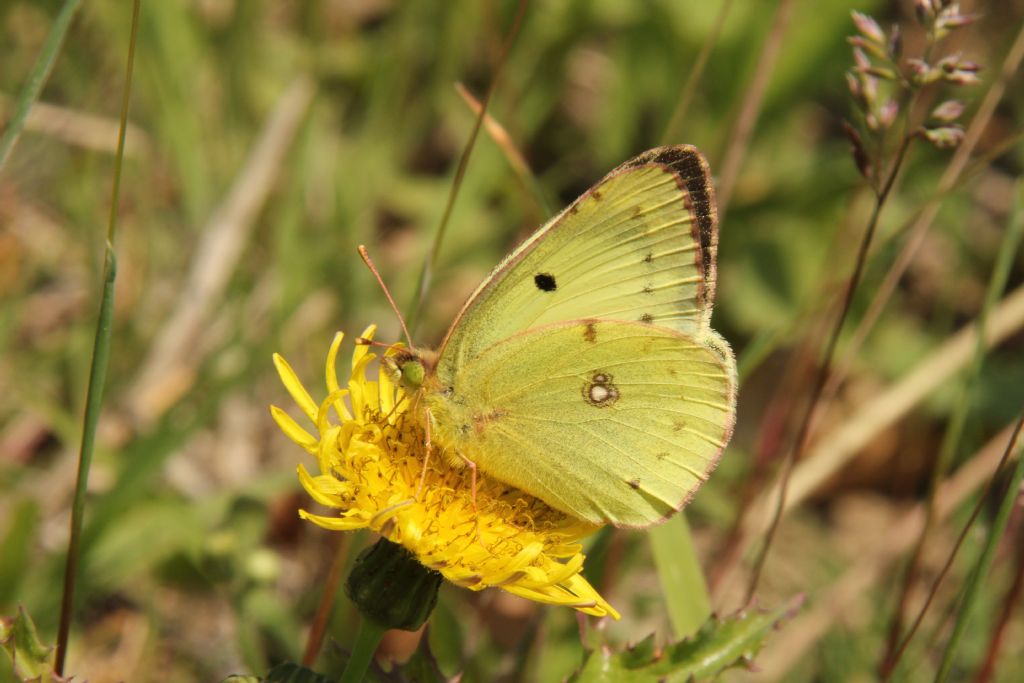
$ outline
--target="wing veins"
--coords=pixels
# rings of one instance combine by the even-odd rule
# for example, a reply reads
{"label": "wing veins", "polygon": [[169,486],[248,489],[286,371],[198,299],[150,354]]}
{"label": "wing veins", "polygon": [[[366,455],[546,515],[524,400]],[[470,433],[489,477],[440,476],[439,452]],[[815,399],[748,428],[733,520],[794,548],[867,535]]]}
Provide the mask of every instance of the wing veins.
{"label": "wing veins", "polygon": [[[673,461],[677,465],[689,472],[701,481],[705,481],[707,477],[701,472],[697,472],[684,463],[680,463]],[[659,435],[653,435],[666,444],[678,450],[687,450],[675,442]],[[637,427],[629,423],[618,420],[612,420],[618,424],[634,431],[642,431]],[[669,484],[675,483],[673,481],[664,477],[660,477]],[[629,458],[632,462],[640,464],[635,458]],[[653,436],[648,432],[643,432],[645,436]]]}

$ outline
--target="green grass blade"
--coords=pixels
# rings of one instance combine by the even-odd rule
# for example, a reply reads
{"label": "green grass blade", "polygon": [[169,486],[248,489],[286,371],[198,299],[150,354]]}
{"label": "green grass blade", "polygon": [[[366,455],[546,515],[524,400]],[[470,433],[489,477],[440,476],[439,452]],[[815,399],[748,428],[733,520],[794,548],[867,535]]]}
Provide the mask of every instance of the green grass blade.
{"label": "green grass blade", "polygon": [[932,493],[949,469],[959,448],[974,394],[987,353],[985,335],[990,312],[996,305],[1006,286],[1024,231],[1024,182],[1017,182],[1016,204],[997,256],[978,318],[978,331],[975,342],[975,348],[964,387],[953,410],[932,477]]}
{"label": "green grass blade", "polygon": [[66,655],[74,602],[74,586],[79,561],[86,492],[111,348],[111,336],[117,265],[114,247],[127,122],[137,33],[139,21],[140,0],[134,0],[133,4],[124,89],[121,109],[118,145],[115,161],[105,254],[103,283],[90,372],[76,484],[72,508],[68,553],[65,568],[60,622],[54,668],[58,675],[62,674]]}
{"label": "green grass blade", "polygon": [[443,214],[420,273],[417,295],[408,317],[408,329],[415,330],[423,306],[428,295],[439,252],[447,231],[447,227],[480,130],[481,130],[488,107],[500,79],[501,73],[523,21],[527,5],[526,0],[520,0],[510,28],[503,43],[495,65],[490,85],[481,103],[480,110],[459,161],[446,203]]}
{"label": "green grass blade", "polygon": [[105,259],[104,280],[93,351],[74,499],[72,506],[70,535],[64,580],[61,615],[55,669],[60,674],[63,670],[74,600],[74,582],[80,553],[81,531],[88,477],[94,449],[97,425],[102,404],[104,385],[109,360],[116,274],[116,258],[112,246],[108,241]]}
{"label": "green grass blade", "polygon": [[[1024,181],[1017,182],[1014,208],[996,260],[979,317],[979,330],[976,349],[967,386],[956,409],[954,420],[959,419],[951,424],[950,430],[956,428],[956,444],[964,426],[967,409],[973,386],[980,372],[985,353],[985,336],[988,313],[994,307],[1006,285],[1024,233]],[[986,539],[986,545],[974,571],[969,578],[953,632],[946,649],[941,667],[936,680],[945,680],[959,641],[966,626],[980,586],[980,579],[986,574],[1006,520],[1002,518],[1005,507],[1007,517],[1020,485],[1021,464],[1019,460],[1013,482],[1001,505],[999,513]],[[942,458],[951,459],[953,450],[948,453],[944,450],[937,465],[949,463]],[[1011,451],[1016,440],[1016,431],[1010,445]]]}
{"label": "green grass blade", "polygon": [[40,55],[31,73],[16,102],[14,112],[0,142],[0,171],[4,167],[23,129],[28,113],[39,97],[60,51],[60,47],[75,14],[82,0],[65,0],[47,37]]}
{"label": "green grass blade", "polygon": [[[986,541],[982,552],[968,578],[959,606],[953,632],[947,644],[940,667],[935,679],[937,683],[947,680],[958,646],[969,623],[971,614],[981,591],[984,587],[983,581],[987,575],[1015,504],[1024,474],[1024,457],[1018,457],[1009,483],[1006,489],[994,522],[985,537]],[[1024,424],[1024,414],[1022,414],[1017,423],[1013,434],[1007,447],[1007,454],[1011,455],[1018,446],[1021,429]]]}
{"label": "green grass blade", "polygon": [[891,670],[899,661],[906,646],[914,637],[929,603],[925,604],[914,623],[905,635],[901,635],[905,606],[905,596],[916,579],[921,555],[937,518],[937,493],[940,483],[951,466],[958,449],[981,372],[987,352],[986,344],[987,324],[991,311],[997,304],[1006,284],[1024,232],[1024,181],[1017,185],[1016,201],[990,277],[978,319],[974,350],[963,387],[952,410],[940,448],[939,454],[930,475],[925,524],[911,553],[909,563],[902,580],[903,596],[897,608],[891,630],[892,636],[902,638],[901,646],[892,648],[895,653],[891,658],[887,655],[885,666]]}
{"label": "green grass blade", "polygon": [[693,542],[691,533],[684,514],[679,514],[649,531],[650,542],[669,615],[676,639],[682,639],[695,633],[711,616],[710,596]]}

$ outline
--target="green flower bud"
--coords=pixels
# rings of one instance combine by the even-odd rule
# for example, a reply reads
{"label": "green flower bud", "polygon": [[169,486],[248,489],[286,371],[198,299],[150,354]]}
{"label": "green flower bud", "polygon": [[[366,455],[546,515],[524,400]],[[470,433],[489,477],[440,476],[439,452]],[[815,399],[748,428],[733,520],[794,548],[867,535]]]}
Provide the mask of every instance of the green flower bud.
{"label": "green flower bud", "polygon": [[359,610],[363,617],[387,629],[417,630],[429,617],[436,604],[439,587],[442,580],[441,574],[424,566],[407,549],[384,539],[360,553],[346,583],[346,593]]}

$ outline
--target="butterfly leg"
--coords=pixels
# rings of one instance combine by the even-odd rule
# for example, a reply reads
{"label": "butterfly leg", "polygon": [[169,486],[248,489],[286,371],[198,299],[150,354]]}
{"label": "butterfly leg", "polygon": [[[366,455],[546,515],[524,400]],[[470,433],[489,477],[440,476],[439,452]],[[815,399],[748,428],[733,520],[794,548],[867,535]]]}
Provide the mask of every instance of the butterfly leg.
{"label": "butterfly leg", "polygon": [[432,420],[429,408],[424,408],[425,422],[425,454],[423,466],[420,475],[415,498],[420,500],[425,481],[428,465],[432,451],[432,433],[431,424]]}
{"label": "butterfly leg", "polygon": [[469,468],[471,472],[471,497],[472,507],[476,521],[475,526],[475,531],[477,539],[477,543],[485,549],[489,551],[490,549],[484,541],[480,529],[480,521],[479,512],[477,504],[477,478],[478,470],[476,463],[464,455],[459,452],[459,456]]}
{"label": "butterfly leg", "polygon": [[471,470],[471,496],[474,513],[478,513],[477,500],[477,464],[464,455],[459,452],[459,456]]}

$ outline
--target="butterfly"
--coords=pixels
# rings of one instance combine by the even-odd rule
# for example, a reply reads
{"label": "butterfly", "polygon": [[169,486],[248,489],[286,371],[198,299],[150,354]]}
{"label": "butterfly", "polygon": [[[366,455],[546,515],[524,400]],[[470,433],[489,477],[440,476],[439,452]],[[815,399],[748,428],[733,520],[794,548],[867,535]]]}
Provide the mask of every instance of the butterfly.
{"label": "butterfly", "polygon": [[498,265],[467,300],[436,352],[411,348],[385,359],[385,367],[423,407],[430,448],[440,450],[453,467],[468,465],[488,475],[532,495],[564,513],[597,525],[644,527],[659,523],[683,507],[716,465],[731,436],[735,420],[736,366],[729,344],[709,326],[716,280],[717,210],[707,161],[695,147],[680,145],[653,149],[620,165],[532,235]]}

